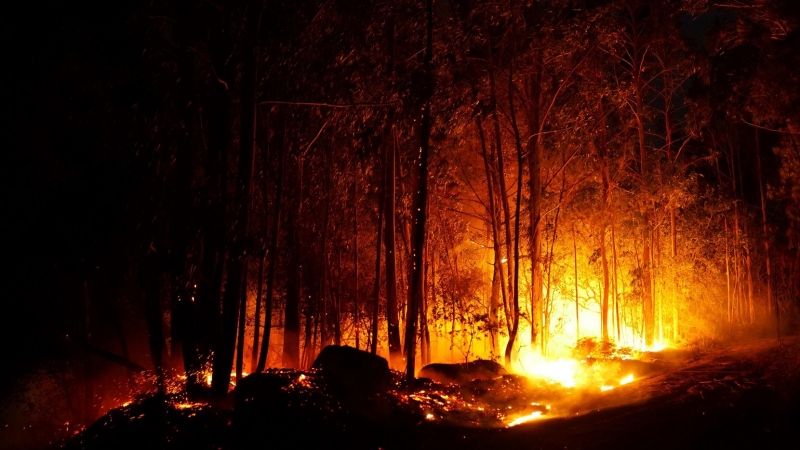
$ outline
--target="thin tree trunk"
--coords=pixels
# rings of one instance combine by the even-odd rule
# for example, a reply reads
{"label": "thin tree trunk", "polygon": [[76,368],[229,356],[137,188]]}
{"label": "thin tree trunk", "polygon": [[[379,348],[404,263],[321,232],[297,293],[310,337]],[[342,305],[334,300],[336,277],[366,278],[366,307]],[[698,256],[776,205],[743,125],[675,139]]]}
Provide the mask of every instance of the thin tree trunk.
{"label": "thin tree trunk", "polygon": [[616,328],[616,333],[617,341],[621,343],[621,331],[619,307],[618,286],[618,281],[617,268],[618,264],[615,234],[615,223],[612,212],[611,227],[612,259],[613,275],[613,291],[614,309]]}
{"label": "thin tree trunk", "polygon": [[239,313],[236,355],[236,376],[237,384],[242,379],[244,360],[244,346],[246,326],[247,306],[247,260],[245,260],[242,276],[242,286]]}
{"label": "thin tree trunk", "polygon": [[727,219],[728,218],[724,218],[725,230],[725,256],[727,299],[727,319],[729,327],[730,327],[732,320],[732,313],[731,290],[731,278],[730,274],[729,251],[728,235],[729,233]]}
{"label": "thin tree trunk", "polygon": [[749,248],[749,242],[746,241],[744,251],[745,249],[745,260],[747,275],[747,286],[748,290],[747,303],[748,320],[751,325],[755,323],[755,313],[753,295],[753,288],[754,290],[753,281],[751,263],[751,258]]}
{"label": "thin tree trunk", "polygon": [[577,246],[576,229],[573,223],[572,231],[573,233],[573,241],[574,263],[574,279],[575,301],[576,334],[576,341],[580,340],[580,326],[579,303],[578,276],[577,251]]}
{"label": "thin tree trunk", "polygon": [[[264,267],[266,256],[265,249],[262,248],[262,253],[259,259],[258,280],[254,318],[254,332],[249,369],[251,373],[254,373],[257,366],[260,339],[261,323],[261,313],[263,298],[262,299],[263,289]],[[266,198],[266,189],[263,194]]]}

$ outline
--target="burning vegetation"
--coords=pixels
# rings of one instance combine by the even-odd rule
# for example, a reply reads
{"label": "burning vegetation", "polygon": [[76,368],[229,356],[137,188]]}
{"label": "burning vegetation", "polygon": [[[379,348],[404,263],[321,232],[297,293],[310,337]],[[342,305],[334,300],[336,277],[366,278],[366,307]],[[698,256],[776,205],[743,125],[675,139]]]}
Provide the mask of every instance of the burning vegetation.
{"label": "burning vegetation", "polygon": [[[98,448],[125,441],[145,447],[153,435],[174,448],[227,448],[267,430],[282,444],[365,446],[414,447],[460,436],[520,436],[537,427],[570,427],[591,411],[612,415],[621,409],[685,395],[728,397],[772,390],[772,382],[750,373],[707,377],[690,386],[688,367],[720,348],[755,339],[777,339],[800,331],[800,89],[798,85],[800,16],[796,2],[627,0],[587,1],[255,1],[183,2],[125,2],[87,13],[53,3],[10,28],[10,37],[44,30],[50,44],[13,56],[32,70],[14,77],[11,101],[22,163],[11,192],[25,192],[7,208],[15,239],[26,247],[15,253],[10,295],[26,312],[8,316],[32,338],[8,332],[10,367],[3,380],[1,441],[20,447],[70,440],[70,448]],[[774,369],[791,382],[794,352],[768,353],[789,362]],[[744,366],[768,372],[772,366],[749,361]]]}

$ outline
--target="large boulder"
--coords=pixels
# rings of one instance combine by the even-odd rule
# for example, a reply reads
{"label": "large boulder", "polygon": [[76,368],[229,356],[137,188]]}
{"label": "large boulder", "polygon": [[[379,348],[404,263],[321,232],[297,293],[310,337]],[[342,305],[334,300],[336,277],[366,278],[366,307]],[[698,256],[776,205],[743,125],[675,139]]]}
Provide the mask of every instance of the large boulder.
{"label": "large boulder", "polygon": [[379,356],[347,346],[338,346],[332,345],[324,348],[314,361],[312,368],[317,369],[334,390],[349,398],[356,397],[365,397],[388,391],[392,386],[392,375],[387,360]]}
{"label": "large boulder", "polygon": [[493,361],[480,359],[471,362],[454,364],[437,363],[426,365],[419,371],[418,376],[422,378],[428,378],[439,383],[464,384],[474,380],[491,380],[508,374],[504,367],[498,363]]}

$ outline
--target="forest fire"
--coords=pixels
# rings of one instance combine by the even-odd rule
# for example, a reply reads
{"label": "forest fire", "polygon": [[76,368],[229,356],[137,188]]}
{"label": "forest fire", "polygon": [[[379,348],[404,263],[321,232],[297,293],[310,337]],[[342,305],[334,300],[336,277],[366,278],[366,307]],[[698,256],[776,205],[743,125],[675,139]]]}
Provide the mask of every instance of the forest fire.
{"label": "forest fire", "polygon": [[2,311],[5,367],[0,372],[0,441],[17,450],[62,444],[76,450],[129,447],[197,450],[249,448],[247,440],[288,448],[412,449],[531,442],[543,448],[586,447],[586,436],[609,433],[608,448],[688,447],[672,424],[693,430],[695,442],[763,445],[722,429],[746,430],[766,441],[788,429],[783,418],[797,418],[799,347],[793,335],[800,333],[800,52],[800,6],[792,0],[633,0],[463,1],[441,0],[259,2],[255,0],[201,2],[136,0],[78,7],[50,0],[2,23],[12,67],[1,104],[7,128],[4,218],[10,263],[3,294],[22,311]]}

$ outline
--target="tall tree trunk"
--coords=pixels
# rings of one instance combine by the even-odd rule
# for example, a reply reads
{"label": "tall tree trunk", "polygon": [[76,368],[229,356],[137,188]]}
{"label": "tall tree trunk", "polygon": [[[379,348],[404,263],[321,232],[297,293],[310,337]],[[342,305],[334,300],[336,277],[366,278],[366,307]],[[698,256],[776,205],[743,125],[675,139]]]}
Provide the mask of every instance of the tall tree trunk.
{"label": "tall tree trunk", "polygon": [[[517,194],[515,204],[515,215],[513,269],[512,296],[512,313],[513,319],[512,326],[505,352],[505,364],[510,367],[513,349],[518,332],[520,311],[519,306],[519,293],[520,237],[521,203],[523,179],[523,154],[520,133],[517,125],[515,108],[513,100],[514,96],[513,75],[513,63],[509,72],[508,85],[509,112],[515,140],[515,146],[517,153]],[[531,315],[531,326],[532,330],[531,349],[535,348],[537,329],[537,324],[541,319],[541,303],[537,304],[535,300],[536,296],[535,291],[531,297],[532,302]],[[538,261],[536,255],[531,255],[532,261]],[[536,291],[535,277],[533,290]],[[541,284],[539,288],[541,298]]]}
{"label": "tall tree trunk", "polygon": [[613,278],[613,291],[614,311],[616,327],[616,336],[617,342],[621,342],[621,332],[618,287],[618,279],[617,270],[618,264],[616,243],[615,234],[615,220],[612,212],[611,223],[611,234],[612,256]]}
{"label": "tall tree trunk", "polygon": [[[264,267],[266,256],[266,250],[262,247],[259,259],[257,289],[255,301],[256,301],[254,317],[254,334],[252,343],[251,356],[249,368],[251,373],[255,373],[257,365],[260,338],[261,324],[261,313],[263,300],[262,296],[263,292],[263,283]],[[264,191],[264,195],[266,198],[266,188]]]}
{"label": "tall tree trunk", "polygon": [[383,234],[384,209],[384,191],[386,184],[386,154],[389,148],[384,144],[384,152],[381,172],[382,176],[377,199],[378,218],[376,240],[374,290],[371,325],[370,340],[370,351],[373,355],[377,354],[379,322],[381,275],[381,249]]}
{"label": "tall tree trunk", "polygon": [[341,273],[342,261],[342,246],[340,241],[336,244],[338,248],[337,269],[336,288],[333,290],[333,279],[329,283],[329,288],[331,291],[331,297],[333,304],[333,341],[334,345],[339,346],[341,345],[341,293],[342,277]]}
{"label": "tall tree trunk", "polygon": [[580,332],[579,299],[578,280],[577,248],[576,230],[574,225],[574,223],[572,228],[573,236],[574,274],[575,307],[576,331],[576,341],[580,340],[581,337]]}
{"label": "tall tree trunk", "polygon": [[765,257],[767,284],[767,311],[771,317],[774,305],[776,314],[778,313],[777,305],[773,303],[772,272],[770,254],[770,248],[766,206],[766,198],[761,164],[760,149],[760,143],[758,129],[755,132],[756,150],[757,170],[759,186],[762,220],[763,244]]}
{"label": "tall tree trunk", "polygon": [[396,247],[395,243],[396,229],[396,196],[395,141],[393,137],[396,130],[392,129],[389,143],[387,148],[386,169],[386,195],[385,206],[386,210],[385,247],[386,281],[387,326],[388,333],[389,359],[391,367],[400,367],[402,356],[397,300]]}
{"label": "tall tree trunk", "polygon": [[[251,173],[248,164],[252,164],[252,146],[242,145],[239,156],[239,176],[235,188],[236,192],[232,206],[237,220],[229,244],[230,251],[227,260],[227,272],[226,281],[220,314],[220,334],[214,350],[211,396],[219,401],[227,395],[233,361],[238,313],[241,290],[242,258],[243,242],[246,232],[246,210],[244,203],[245,193],[250,181],[245,178]],[[216,67],[225,67],[229,65],[228,58],[230,50],[230,12],[224,5],[220,10],[220,30],[214,32],[214,38],[220,41],[213,46],[212,61]],[[226,98],[217,106],[230,110],[230,94],[227,87],[231,83],[232,77],[219,95]],[[223,160],[222,196],[227,198],[227,152]],[[254,97],[243,93],[241,101],[255,101]],[[242,135],[239,140],[245,140],[249,137]],[[241,117],[249,122],[252,118]],[[223,70],[224,76],[228,75],[227,70]],[[224,82],[225,78],[219,78]]]}
{"label": "tall tree trunk", "polygon": [[745,262],[747,274],[747,286],[748,290],[747,301],[747,305],[748,321],[751,325],[755,323],[755,313],[753,295],[754,295],[753,290],[753,282],[751,262],[751,257],[749,247],[749,242],[745,242]]}
{"label": "tall tree trunk", "polygon": [[728,227],[727,218],[724,218],[725,230],[725,256],[727,299],[727,316],[728,326],[730,327],[732,320],[732,312],[731,289],[731,277],[730,273],[729,252],[729,247],[728,236],[729,232]]}
{"label": "tall tree trunk", "polygon": [[528,160],[529,178],[530,248],[532,285],[531,308],[533,316],[531,332],[531,345],[534,349],[537,339],[537,334],[541,332],[542,292],[541,239],[542,231],[541,214],[542,192],[541,170],[543,119],[541,111],[542,104],[543,56],[540,51],[534,51],[532,55],[533,70],[529,82],[528,124],[531,135],[528,141]]}
{"label": "tall tree trunk", "polygon": [[326,156],[327,161],[325,165],[325,210],[322,228],[322,238],[320,256],[322,267],[321,276],[319,282],[319,290],[321,303],[318,317],[320,333],[320,350],[330,344],[329,322],[328,317],[330,302],[329,280],[330,262],[328,256],[328,242],[330,222],[331,198],[331,171],[330,169],[332,164],[331,151],[329,146]]}
{"label": "tall tree trunk", "polygon": [[601,307],[601,339],[605,342],[609,341],[608,315],[609,311],[609,290],[610,285],[609,280],[609,271],[607,254],[605,240],[605,235],[606,233],[605,226],[602,226],[600,233],[600,248],[603,277],[603,287]]}
{"label": "tall tree trunk", "polygon": [[423,101],[420,128],[419,181],[419,187],[412,212],[416,218],[414,225],[412,245],[413,251],[413,269],[409,300],[407,307],[405,340],[406,362],[406,379],[412,381],[415,377],[416,342],[418,310],[423,301],[424,292],[423,275],[425,267],[424,252],[426,245],[426,232],[428,193],[428,162],[431,130],[432,126],[431,103],[434,87],[432,62],[433,52],[433,0],[426,0],[427,33],[426,40],[426,49],[424,58],[425,82],[422,94]]}
{"label": "tall tree trunk", "polygon": [[281,214],[283,198],[283,189],[286,154],[286,114],[279,105],[278,113],[279,117],[275,131],[274,141],[277,147],[278,169],[276,176],[276,189],[271,228],[272,232],[268,251],[269,261],[264,309],[264,327],[256,373],[263,372],[267,363],[269,344],[271,334],[272,312],[273,292],[274,288],[276,267],[278,263],[277,247],[280,230]]}
{"label": "tall tree trunk", "polygon": [[[505,256],[501,259],[506,261],[508,296],[512,295],[513,285],[514,262],[511,254],[513,246],[511,231],[511,215],[508,200],[508,191],[506,187],[505,174],[504,154],[502,144],[502,137],[500,127],[500,121],[497,110],[497,105],[498,101],[496,92],[495,71],[493,59],[492,46],[488,45],[488,69],[490,84],[490,102],[492,114],[492,119],[494,127],[494,137],[497,161],[497,172],[499,194],[504,218],[505,244]],[[505,305],[506,313],[507,330],[510,336],[513,326],[513,312],[510,305]],[[507,298],[504,294],[504,304]]]}
{"label": "tall tree trunk", "polygon": [[234,227],[239,226],[239,230],[234,232],[234,239],[239,239],[239,244],[234,246],[241,255],[233,261],[232,270],[240,273],[239,288],[240,306],[237,354],[236,361],[236,381],[241,380],[244,362],[244,347],[247,311],[248,250],[245,246],[249,239],[249,225],[255,167],[255,157],[257,153],[257,85],[258,51],[257,44],[261,18],[261,10],[256,0],[252,0],[246,19],[243,47],[240,134],[239,175],[242,192],[237,206],[240,210],[240,214]]}
{"label": "tall tree trunk", "polygon": [[487,150],[486,140],[482,126],[481,116],[476,116],[476,125],[479,135],[487,183],[487,193],[490,219],[489,223],[494,255],[493,266],[492,293],[489,316],[492,333],[492,357],[499,357],[499,341],[498,337],[499,327],[497,312],[499,308],[498,299],[498,290],[501,296],[506,320],[510,325],[509,317],[507,294],[502,266],[503,257],[499,235],[499,220],[497,207],[495,203],[496,195],[493,172],[494,162],[490,160]]}
{"label": "tall tree trunk", "polygon": [[239,313],[236,354],[236,363],[235,367],[237,384],[242,378],[244,362],[244,346],[246,326],[247,308],[247,260],[246,258],[243,264],[241,296],[240,302]]}
{"label": "tall tree trunk", "polygon": [[299,259],[299,241],[297,235],[297,225],[302,208],[302,204],[297,211],[291,208],[287,222],[289,243],[289,265],[287,273],[286,298],[286,303],[284,317],[284,335],[282,363],[283,367],[300,369],[300,349],[299,345],[300,331],[300,281],[301,271]]}
{"label": "tall tree trunk", "polygon": [[358,226],[358,182],[355,174],[353,174],[353,224],[354,272],[354,298],[353,296],[354,320],[355,348],[360,350],[360,320],[359,285],[359,273]]}

